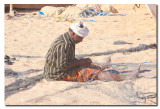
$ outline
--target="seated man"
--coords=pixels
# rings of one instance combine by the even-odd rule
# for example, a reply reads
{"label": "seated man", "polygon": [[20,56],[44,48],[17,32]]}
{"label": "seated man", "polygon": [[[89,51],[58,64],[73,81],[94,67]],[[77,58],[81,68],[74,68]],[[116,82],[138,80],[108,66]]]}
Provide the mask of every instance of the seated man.
{"label": "seated man", "polygon": [[[80,22],[72,23],[69,29],[69,32],[67,32],[61,35],[52,43],[50,48],[46,56],[46,60],[44,68],[44,76],[46,79],[53,80],[59,80],[72,81],[83,82],[89,80],[93,80],[97,79],[104,80],[110,80],[109,76],[110,77],[111,77],[118,81],[124,80],[136,74],[137,74],[138,71],[132,73],[127,75],[120,75],[109,72],[102,72],[102,68],[98,65],[95,65],[93,64],[91,59],[90,58],[78,59],[75,58],[75,44],[79,44],[78,43],[83,41],[83,38],[87,36],[89,32],[89,30],[83,22],[79,21]],[[108,58],[105,66],[104,67],[109,67],[111,58]]]}

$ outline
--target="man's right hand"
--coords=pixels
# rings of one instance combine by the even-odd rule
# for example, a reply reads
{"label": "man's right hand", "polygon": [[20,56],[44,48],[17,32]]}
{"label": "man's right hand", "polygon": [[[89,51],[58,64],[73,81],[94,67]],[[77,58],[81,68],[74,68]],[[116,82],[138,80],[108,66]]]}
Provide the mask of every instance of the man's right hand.
{"label": "man's right hand", "polygon": [[80,66],[87,67],[91,65],[92,61],[90,58],[86,58],[78,60],[80,61]]}

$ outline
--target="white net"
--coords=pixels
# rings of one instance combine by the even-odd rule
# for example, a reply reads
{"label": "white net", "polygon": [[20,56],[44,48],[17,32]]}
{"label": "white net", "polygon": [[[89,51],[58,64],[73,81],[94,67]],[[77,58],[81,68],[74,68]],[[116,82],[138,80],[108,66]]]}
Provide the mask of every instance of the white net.
{"label": "white net", "polygon": [[[102,93],[106,95],[117,99],[118,100],[123,102],[127,104],[125,105],[146,105],[146,101],[148,101],[148,100],[154,104],[156,104],[155,100],[153,101],[149,98],[156,98],[156,93],[155,91],[151,92],[147,92],[149,91],[148,89],[150,86],[146,83],[145,82],[143,86],[137,85],[137,83],[136,79],[138,79],[137,76],[133,75],[130,76],[126,78],[126,80],[119,82],[113,78],[110,74],[111,73],[115,73],[121,75],[127,75],[136,71],[134,67],[134,70],[124,65],[118,65],[112,64],[110,68],[111,69],[105,70],[107,69],[103,70],[105,72],[106,70],[108,78],[100,81],[105,82],[110,82],[112,85],[111,89],[110,87],[101,86],[97,85],[98,83],[98,81],[87,80],[87,78],[84,83],[79,83],[76,85],[83,86],[88,89],[97,90],[97,91]],[[152,72],[152,76],[153,78],[153,74]],[[72,87],[68,88],[71,89],[71,88]]]}
{"label": "white net", "polygon": [[[122,75],[127,75],[131,73],[135,70],[136,67],[134,65],[132,68],[126,65],[122,64],[118,64],[112,63],[109,69],[104,69],[101,71],[106,72],[104,71],[108,72],[107,75],[108,78],[103,80],[94,80],[94,78],[90,79],[87,77],[83,77],[85,78],[85,82],[79,82],[75,83],[72,85],[56,92],[55,92],[52,94],[41,96],[38,98],[35,99],[40,99],[49,96],[53,96],[59,93],[63,93],[66,91],[74,89],[83,88],[88,89],[94,91],[96,91],[96,93],[100,93],[106,96],[112,97],[113,98],[117,98],[115,99],[124,103],[121,105],[146,105],[146,101],[147,103],[149,100],[154,104],[156,104],[156,100],[151,100],[153,99],[151,98],[156,99],[157,95],[156,94],[156,90],[149,90],[149,87],[153,87],[151,86],[153,85],[149,83],[153,83],[155,80],[155,76],[157,75],[152,75],[155,73],[151,73],[145,78],[147,79],[142,86],[142,84],[139,84],[139,78],[132,76],[123,81],[118,82],[111,76],[109,72]],[[35,83],[34,84],[41,79],[42,79],[42,75],[38,75],[41,73],[38,73],[39,70],[37,70],[35,71],[28,71],[25,73],[21,75],[18,75],[14,77],[6,77],[6,81],[12,81],[6,88],[6,97],[11,94],[16,92],[16,90],[26,89],[27,87],[31,85],[31,83]],[[146,70],[142,70],[139,72],[141,72],[139,76],[147,76],[142,73],[145,71],[148,73],[148,71]],[[29,74],[33,74],[31,73],[34,72],[35,75],[34,74],[35,77],[32,76],[34,75],[29,76]],[[145,65],[143,65],[141,66],[145,68]],[[85,69],[82,70],[82,71],[83,72]],[[17,72],[13,72],[11,73],[15,73]],[[92,67],[95,68],[95,67],[96,66]],[[37,71],[37,73],[35,73],[36,71]],[[14,84],[11,83],[15,82],[14,83]],[[12,74],[15,75],[17,74]],[[107,97],[106,100],[107,102]]]}

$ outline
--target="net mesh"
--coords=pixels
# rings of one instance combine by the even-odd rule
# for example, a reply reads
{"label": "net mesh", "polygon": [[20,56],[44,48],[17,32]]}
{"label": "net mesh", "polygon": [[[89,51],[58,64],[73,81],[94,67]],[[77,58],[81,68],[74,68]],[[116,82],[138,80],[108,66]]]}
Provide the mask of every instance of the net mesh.
{"label": "net mesh", "polygon": [[[84,83],[78,83],[77,85],[81,86],[81,85],[88,89],[96,90],[108,96],[110,96],[125,103],[129,105],[145,105],[146,103],[146,99],[149,99],[144,95],[143,95],[146,90],[144,89],[149,88],[149,85],[145,84],[145,86],[141,87],[136,84],[135,85],[137,77],[136,76],[132,76],[123,81],[119,82],[114,79],[110,74],[109,72],[107,72],[108,77],[110,77],[106,79],[108,80],[100,80],[103,82],[107,82],[112,81],[112,88],[103,87],[98,85],[98,81],[94,81],[87,79],[86,80]],[[111,70],[109,70],[103,69],[102,71],[115,71],[111,73],[113,73],[118,72],[118,74],[123,75],[125,75],[133,72],[133,68],[132,70],[129,69],[132,69],[124,65],[118,65],[112,64],[109,69]],[[153,96],[156,97],[156,93],[152,92],[151,92],[149,96]],[[95,66],[94,66],[90,68],[95,68]],[[99,67],[96,69],[100,69]],[[153,74],[149,74],[152,75],[153,77]],[[68,88],[71,89],[71,88],[72,87]],[[155,102],[154,102],[155,104],[157,103]]]}
{"label": "net mesh", "polygon": [[[40,99],[44,98],[48,96],[53,96],[57,94],[58,93],[63,93],[63,92],[77,88],[84,87],[82,88],[94,90],[98,92],[114,98],[116,98],[116,100],[120,101],[126,104],[127,105],[144,105],[146,104],[146,100],[151,97],[156,98],[156,92],[152,91],[146,96],[144,92],[147,92],[149,87],[148,83],[144,83],[144,85],[142,86],[137,84],[137,77],[133,76],[130,78],[126,80],[118,82],[109,74],[111,73],[107,73],[107,74],[109,78],[106,80],[95,80],[86,78],[85,81],[86,82],[80,82],[82,83],[77,82],[70,86],[56,92],[55,92],[52,94],[42,96],[35,99]],[[15,75],[13,76],[7,76],[5,80],[6,81],[10,81],[10,82],[8,86],[11,84],[14,86],[15,84],[15,87],[13,87],[11,88],[16,88],[17,86],[17,90],[22,90],[27,88],[30,84],[29,82],[35,83],[41,79],[42,75],[39,76],[39,79],[37,79],[37,77],[41,72],[37,72],[42,70],[38,70],[32,71],[31,70],[22,74],[15,73],[17,72],[12,72],[12,75]],[[122,64],[119,64],[117,65],[113,63],[111,63],[109,69],[103,69],[102,65],[103,66],[105,65],[103,64],[100,66],[91,66],[91,68],[94,68],[101,69],[101,71],[110,71],[110,72],[124,75],[127,74],[132,73],[133,69],[133,68],[127,66]],[[6,97],[11,94],[17,91],[16,90],[10,90],[10,87],[7,87],[5,88],[7,89],[5,93],[6,95]],[[155,77],[154,73],[151,73],[146,77],[152,79]],[[18,87],[21,83],[22,84],[25,85],[22,83],[28,84],[28,86],[22,87]],[[33,73],[32,72],[34,72],[35,78],[31,75],[29,75]],[[152,101],[155,105],[157,103],[153,101]],[[105,85],[100,85],[102,83]],[[14,81],[14,84],[11,83],[13,83]]]}

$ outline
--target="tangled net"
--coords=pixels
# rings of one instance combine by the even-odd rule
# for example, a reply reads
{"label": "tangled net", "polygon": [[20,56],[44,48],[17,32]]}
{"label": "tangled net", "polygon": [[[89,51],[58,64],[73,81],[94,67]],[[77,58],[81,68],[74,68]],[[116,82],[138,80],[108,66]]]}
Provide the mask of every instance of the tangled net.
{"label": "tangled net", "polygon": [[[118,82],[114,80],[115,79],[111,77],[109,73],[108,72],[109,80],[110,81],[112,86],[106,87],[108,86],[102,86],[98,84],[101,82],[108,82],[108,80],[104,80],[98,81],[97,80],[93,81],[94,78],[92,79],[85,78],[85,82],[80,82],[82,83],[77,82],[73,85],[48,95],[41,96],[35,99],[41,99],[46,97],[55,95],[59,93],[63,93],[63,92],[77,88],[83,87],[84,88],[94,90],[111,97],[115,98],[119,101],[126,103],[126,105],[144,105],[147,103],[145,102],[149,100],[153,103],[155,104],[157,103],[149,99],[152,98],[156,98],[157,96],[155,92],[146,92],[145,90],[141,90],[142,87],[138,86],[135,84],[136,78],[134,77],[124,81]],[[13,72],[11,74],[7,74],[6,76],[11,75],[15,77],[15,82],[5,86],[5,91],[6,97],[20,90],[26,89],[31,85],[33,86],[36,82],[40,81],[43,77],[43,75],[38,75],[38,74],[34,77],[29,78],[28,76],[25,76],[25,74],[41,71],[41,69],[39,70],[34,70],[36,71],[30,70],[26,72],[22,75],[20,73],[11,71],[9,72]],[[114,64],[109,64],[111,65],[108,71],[113,71],[115,72],[112,73],[116,73],[115,71],[122,73],[128,73],[132,72],[128,66],[121,64],[118,65]],[[108,70],[103,67],[104,66],[106,65],[94,65],[90,68],[98,69],[102,71]],[[150,87],[145,84],[144,88],[145,87]],[[30,102],[29,100],[28,102]],[[124,72],[125,71],[127,72]]]}
{"label": "tangled net", "polygon": [[[109,79],[109,81],[113,81],[114,83],[112,88],[105,88],[98,85],[98,81],[93,81],[94,77],[93,79],[90,79],[86,78],[84,83],[78,83],[75,85],[67,88],[63,90],[70,90],[70,89],[79,87],[83,86],[85,88],[95,90],[104,94],[112,97],[117,99],[118,100],[123,102],[127,104],[125,105],[145,105],[147,100],[148,100],[154,104],[156,104],[157,103],[149,99],[152,98],[156,98],[157,96],[158,95],[154,92],[147,92],[140,90],[142,88],[138,86],[136,86],[135,82],[137,78],[134,76],[124,81],[118,82],[108,73]],[[130,69],[130,71],[127,69],[129,69],[127,66],[123,65],[114,65],[114,64],[110,66],[110,70],[107,71],[116,71],[120,74],[124,73],[128,73],[132,72]],[[102,71],[107,70],[104,67],[105,65],[102,66],[98,65],[94,65],[90,68],[98,69]],[[100,80],[103,82],[108,82],[108,80]],[[129,71],[123,71],[126,70],[128,70]],[[121,71],[123,72],[118,72]],[[120,71],[117,71],[118,70]]]}

